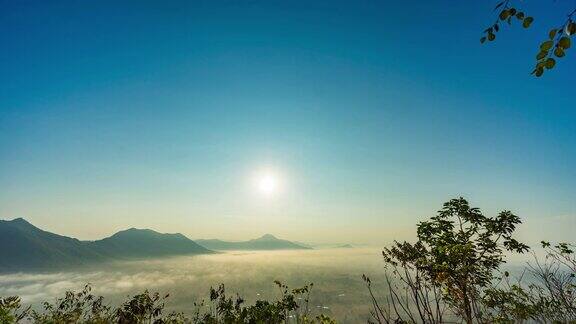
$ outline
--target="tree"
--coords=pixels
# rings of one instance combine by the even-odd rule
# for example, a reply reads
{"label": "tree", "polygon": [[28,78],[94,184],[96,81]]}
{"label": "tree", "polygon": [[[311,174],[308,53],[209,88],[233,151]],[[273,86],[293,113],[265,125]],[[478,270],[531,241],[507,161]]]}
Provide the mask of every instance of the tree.
{"label": "tree", "polygon": [[[556,64],[556,59],[564,57],[567,51],[571,46],[571,39],[572,35],[576,34],[576,23],[574,20],[576,13],[576,8],[567,14],[567,19],[548,31],[548,38],[539,45],[539,49],[536,55],[536,63],[532,73],[538,77],[542,76],[545,70],[554,68]],[[517,20],[521,22],[524,28],[529,28],[534,20],[534,18],[525,14],[524,12],[520,10],[514,0],[504,0],[498,2],[493,10],[498,13],[495,22],[483,31],[483,35],[480,39],[480,43],[490,42],[496,40],[496,35],[501,29],[504,24],[512,25],[513,21]]]}
{"label": "tree", "polygon": [[[385,310],[373,299],[375,319],[380,322],[408,321],[413,322],[441,322],[445,320],[444,314],[447,310],[450,316],[462,318],[466,323],[472,323],[474,319],[482,319],[486,316],[483,311],[482,298],[484,292],[489,289],[497,271],[504,262],[504,251],[524,253],[530,248],[512,237],[517,225],[521,223],[520,218],[509,211],[503,211],[494,217],[485,217],[478,208],[472,208],[463,197],[446,202],[437,215],[417,224],[417,241],[413,243],[396,241],[382,252],[385,262],[392,270],[393,280],[387,280],[390,291],[389,303],[392,307]],[[400,292],[394,281],[403,285]],[[365,276],[365,280],[370,287],[370,279]]]}

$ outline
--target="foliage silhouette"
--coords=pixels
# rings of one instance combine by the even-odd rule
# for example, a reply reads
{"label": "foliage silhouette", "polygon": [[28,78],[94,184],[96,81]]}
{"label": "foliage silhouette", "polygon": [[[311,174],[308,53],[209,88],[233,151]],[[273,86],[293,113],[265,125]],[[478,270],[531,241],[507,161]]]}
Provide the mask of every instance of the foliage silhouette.
{"label": "foliage silhouette", "polygon": [[[571,39],[572,35],[576,34],[576,22],[574,21],[576,13],[576,8],[566,15],[568,17],[562,23],[548,31],[548,37],[540,44],[538,52],[536,56],[536,64],[531,74],[539,77],[543,75],[546,70],[554,68],[556,64],[556,59],[564,57],[567,51],[571,46]],[[496,40],[496,35],[504,24],[511,25],[514,20],[518,20],[524,28],[529,28],[534,20],[534,18],[525,14],[513,0],[502,0],[497,3],[494,9],[497,14],[496,21],[483,31],[483,35],[480,39],[480,43],[490,42]]]}
{"label": "foliage silhouette", "polygon": [[110,323],[127,324],[183,324],[192,323],[196,324],[241,323],[265,323],[330,324],[336,322],[323,314],[312,318],[308,306],[312,283],[301,288],[291,289],[277,280],[275,283],[280,290],[280,297],[277,301],[258,300],[252,305],[245,305],[245,301],[237,295],[234,299],[226,296],[224,284],[216,288],[211,288],[209,302],[194,303],[193,315],[189,317],[182,313],[171,312],[165,315],[165,303],[169,295],[162,296],[158,293],[143,292],[134,296],[116,308],[106,305],[103,297],[97,297],[91,293],[91,287],[87,284],[81,292],[67,291],[65,296],[56,300],[53,304],[44,301],[42,311],[23,309],[18,297],[0,298],[0,323],[5,324],[25,321],[38,324],[75,323],[98,324]]}
{"label": "foliage silhouette", "polygon": [[[391,270],[387,282],[390,292],[387,304],[393,307],[384,309],[373,299],[373,317],[379,322],[391,322],[392,316],[403,321],[437,323],[447,320],[446,314],[449,318],[457,317],[468,323],[472,323],[474,319],[481,319],[485,317],[481,302],[484,291],[490,288],[492,282],[495,278],[494,274],[504,262],[504,251],[524,253],[530,248],[512,237],[517,225],[521,223],[520,218],[508,211],[503,211],[495,217],[485,217],[478,208],[472,208],[464,198],[457,198],[445,203],[442,209],[428,221],[420,222],[417,226],[417,241],[413,243],[395,241],[393,245],[384,249],[382,253],[385,263]],[[370,291],[370,278],[364,277]]]}
{"label": "foliage silhouette", "polygon": [[[380,323],[431,323],[454,322],[479,323],[520,323],[524,322],[555,323],[576,323],[576,257],[573,244],[563,243],[553,246],[547,242],[541,242],[547,253],[543,262],[534,252],[534,259],[517,278],[512,279],[509,272],[501,269],[505,252],[526,253],[530,248],[512,237],[520,218],[508,211],[503,211],[495,217],[486,217],[476,208],[471,208],[465,199],[459,198],[445,203],[443,209],[428,221],[418,223],[417,243],[397,242],[383,251],[384,260],[388,268],[386,282],[389,290],[384,303],[380,302],[373,291],[371,279],[363,275],[371,297],[373,321]],[[526,284],[525,274],[532,276]]]}

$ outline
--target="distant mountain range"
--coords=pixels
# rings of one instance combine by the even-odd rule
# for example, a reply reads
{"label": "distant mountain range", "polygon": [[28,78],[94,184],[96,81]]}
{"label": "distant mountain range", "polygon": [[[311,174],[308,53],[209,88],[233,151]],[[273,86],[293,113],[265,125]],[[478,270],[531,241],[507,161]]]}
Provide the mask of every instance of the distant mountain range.
{"label": "distant mountain range", "polygon": [[246,241],[240,241],[236,242],[228,241],[224,241],[216,239],[200,239],[195,241],[205,247],[212,250],[224,251],[225,250],[288,250],[307,249],[311,249],[311,247],[295,243],[287,240],[279,239],[270,234],[266,234],[259,238]]}
{"label": "distant mountain range", "polygon": [[297,242],[295,241],[294,243],[313,249],[352,249],[357,247],[356,245],[339,243],[307,243]]}
{"label": "distant mountain range", "polygon": [[59,235],[39,229],[22,218],[18,218],[10,221],[0,220],[0,272],[33,271],[58,270],[68,268],[120,260],[141,259],[157,257],[214,253],[212,250],[262,250],[307,249],[311,248],[285,240],[278,239],[271,235],[267,234],[257,239],[241,242],[229,242],[218,240],[199,240],[195,242],[180,234],[165,234],[146,229],[139,229],[133,228],[119,232],[109,237],[94,241],[81,241],[77,239]]}
{"label": "distant mountain range", "polygon": [[60,269],[109,261],[179,255],[213,253],[211,251],[180,234],[162,234],[151,230],[134,228],[119,232],[105,239],[94,241],[84,241],[43,231],[21,218],[10,221],[0,221],[0,272]]}

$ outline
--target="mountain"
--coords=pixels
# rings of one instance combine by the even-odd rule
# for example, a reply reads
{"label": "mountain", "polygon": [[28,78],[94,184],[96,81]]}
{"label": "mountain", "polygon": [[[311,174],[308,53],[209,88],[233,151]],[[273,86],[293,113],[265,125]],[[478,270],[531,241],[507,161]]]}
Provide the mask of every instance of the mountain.
{"label": "mountain", "polygon": [[94,241],[81,241],[77,239],[59,235],[39,229],[22,218],[18,218],[10,221],[0,220],[0,272],[47,270],[61,269],[118,260],[181,255],[211,253],[211,251],[180,234],[163,234],[151,230],[139,229],[131,229],[119,232],[105,239]]}
{"label": "mountain", "polygon": [[304,246],[287,240],[279,239],[270,234],[266,234],[259,238],[246,241],[235,242],[218,240],[219,239],[202,239],[196,240],[197,243],[211,250],[284,250],[307,249],[311,249],[310,247]]}
{"label": "mountain", "polygon": [[180,233],[172,234],[163,234],[147,229],[140,229],[132,228],[127,230],[121,231],[107,238],[92,242],[91,247],[103,255],[109,256],[115,258],[139,258],[165,256],[174,255],[211,253],[211,251],[189,239]]}
{"label": "mountain", "polygon": [[349,249],[359,247],[356,245],[349,244],[343,243],[306,243],[295,241],[293,242],[296,243],[296,244],[313,249]]}
{"label": "mountain", "polygon": [[219,240],[199,240],[195,242],[180,234],[165,234],[146,229],[139,229],[133,228],[119,232],[109,237],[94,241],[84,241],[52,233],[38,228],[21,218],[8,221],[0,219],[0,272],[57,270],[118,260],[139,259],[169,256],[212,253],[212,250],[280,250],[311,249],[310,247],[290,241],[277,238],[270,234],[252,240],[239,242],[231,242]]}
{"label": "mountain", "polygon": [[7,271],[26,269],[33,269],[50,268],[62,266],[82,265],[91,262],[104,260],[106,257],[91,249],[88,243],[72,238],[55,234],[39,229],[20,217],[11,221],[6,221],[0,220],[0,270]]}

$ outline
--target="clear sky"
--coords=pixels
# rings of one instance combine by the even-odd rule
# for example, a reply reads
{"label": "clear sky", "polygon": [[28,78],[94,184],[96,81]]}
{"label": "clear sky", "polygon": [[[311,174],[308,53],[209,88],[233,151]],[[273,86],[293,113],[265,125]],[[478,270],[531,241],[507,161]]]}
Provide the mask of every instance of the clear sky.
{"label": "clear sky", "polygon": [[[248,239],[265,233],[308,242],[380,243],[413,236],[416,221],[433,215],[445,200],[462,195],[489,214],[508,208],[526,220],[521,233],[528,240],[572,238],[576,223],[576,49],[570,49],[554,70],[538,80],[530,75],[539,42],[545,39],[549,27],[559,24],[576,1],[524,1],[526,12],[536,17],[531,30],[505,27],[494,44],[479,45],[482,30],[494,20],[493,1],[156,1],[0,1],[0,219],[22,217],[47,230],[84,239],[98,238],[129,227],[146,227],[165,232],[181,232],[192,238]],[[257,191],[253,180],[269,172],[280,187],[272,196]]]}

